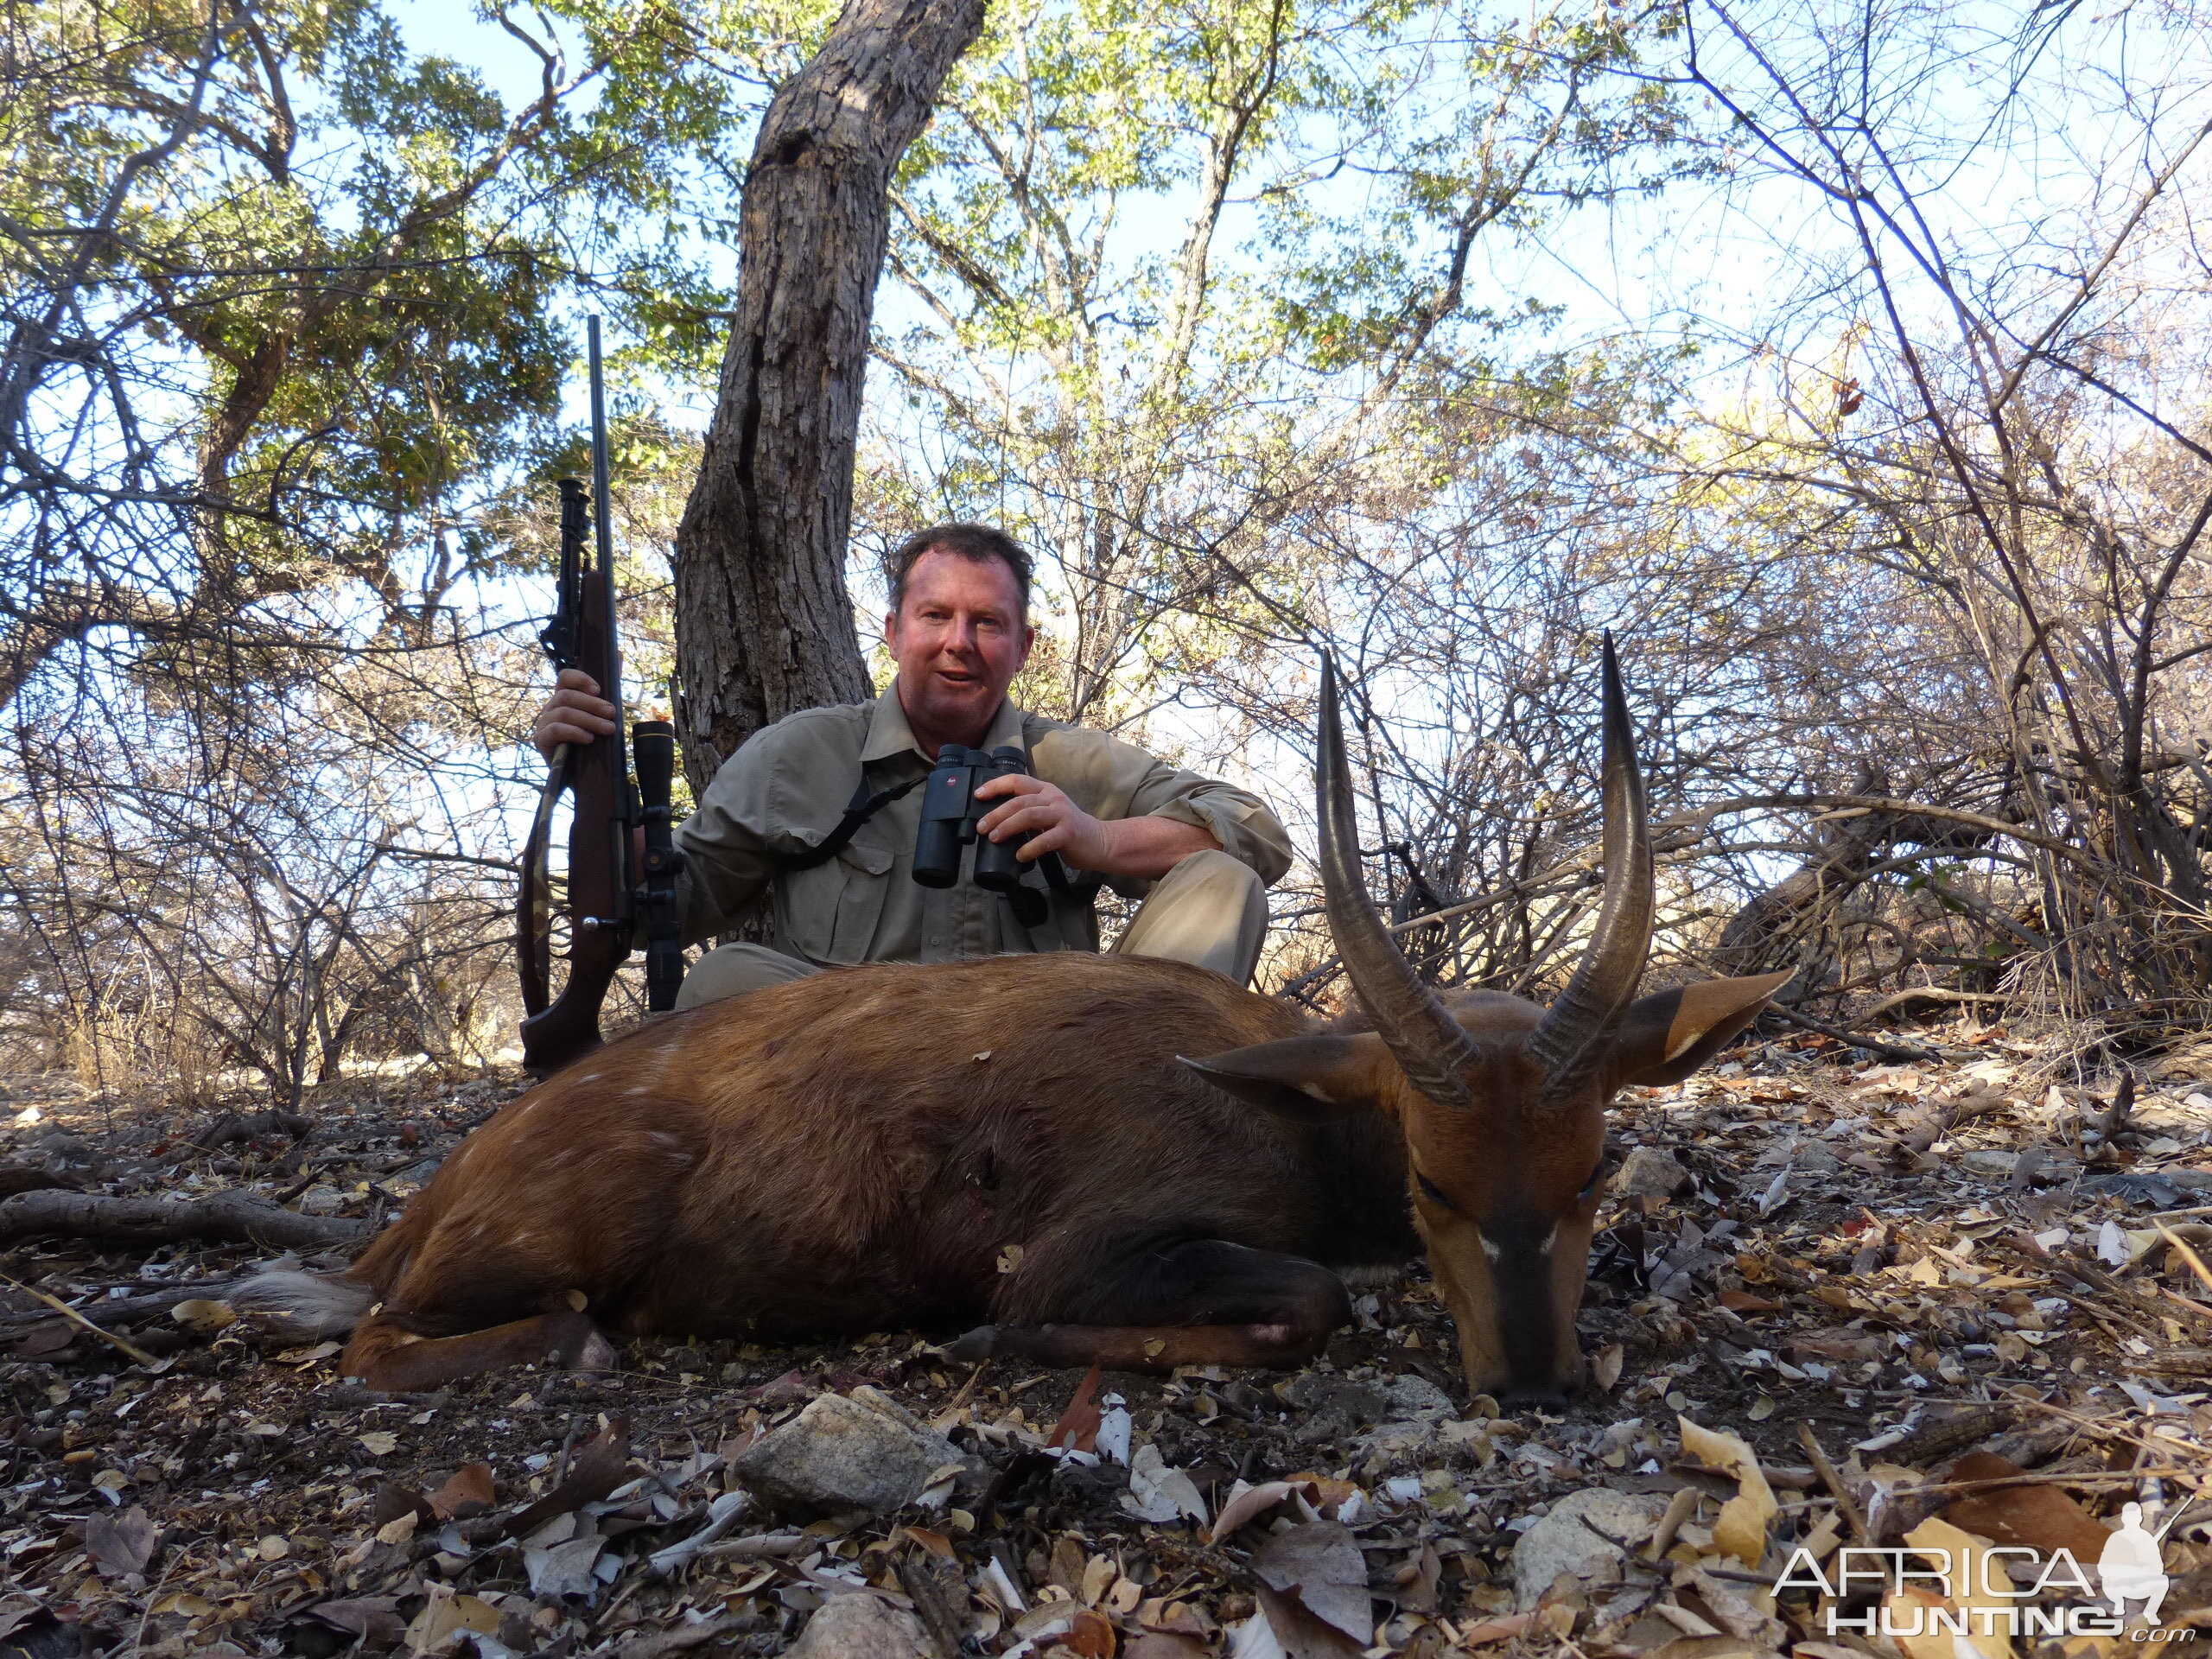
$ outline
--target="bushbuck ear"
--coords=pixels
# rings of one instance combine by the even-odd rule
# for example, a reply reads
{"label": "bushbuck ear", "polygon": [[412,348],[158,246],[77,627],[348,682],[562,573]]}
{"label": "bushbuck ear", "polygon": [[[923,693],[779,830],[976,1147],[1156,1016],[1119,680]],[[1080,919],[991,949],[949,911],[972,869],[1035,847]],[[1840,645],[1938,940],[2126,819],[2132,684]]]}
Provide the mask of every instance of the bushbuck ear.
{"label": "bushbuck ear", "polygon": [[1770,999],[1793,975],[1788,971],[1764,976],[1700,982],[1637,1000],[1624,1011],[1613,1039],[1610,1072],[1614,1084],[1668,1085],[1688,1077],[1749,1024]]}
{"label": "bushbuck ear", "polygon": [[1381,1039],[1370,1033],[1354,1035],[1325,1034],[1293,1038],[1226,1052],[1200,1059],[1178,1056],[1179,1062],[1213,1085],[1262,1109],[1296,1121],[1323,1122],[1380,1105],[1377,1074],[1389,1062]]}

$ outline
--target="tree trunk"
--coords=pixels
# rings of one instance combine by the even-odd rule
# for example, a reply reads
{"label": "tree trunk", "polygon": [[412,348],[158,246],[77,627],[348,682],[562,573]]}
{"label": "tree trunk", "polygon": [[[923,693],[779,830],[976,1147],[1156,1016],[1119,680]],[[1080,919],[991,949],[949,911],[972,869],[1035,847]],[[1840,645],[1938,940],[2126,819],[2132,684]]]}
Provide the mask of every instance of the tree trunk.
{"label": "tree trunk", "polygon": [[874,297],[887,243],[889,182],[899,156],[926,123],[944,79],[982,27],[982,0],[850,0],[819,53],[774,99],[764,120],[742,194],[738,305],[700,471],[677,537],[676,594],[681,702],[677,723],[695,790],[752,733],[793,711],[870,695],[844,575],[855,454]]}

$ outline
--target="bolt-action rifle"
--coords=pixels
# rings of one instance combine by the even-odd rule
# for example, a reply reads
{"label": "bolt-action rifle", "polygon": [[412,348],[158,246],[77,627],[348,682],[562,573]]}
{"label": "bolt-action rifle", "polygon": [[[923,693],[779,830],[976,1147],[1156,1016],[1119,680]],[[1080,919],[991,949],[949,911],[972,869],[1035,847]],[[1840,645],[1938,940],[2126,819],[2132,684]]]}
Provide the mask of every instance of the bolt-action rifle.
{"label": "bolt-action rifle", "polygon": [[[674,728],[667,720],[639,720],[630,728],[635,748],[636,785],[625,761],[621,660],[617,628],[599,318],[588,320],[593,472],[590,496],[575,478],[560,479],[562,548],[556,611],[539,636],[556,669],[582,668],[615,709],[615,731],[606,737],[557,747],[525,846],[518,916],[518,970],[526,1014],[521,1027],[524,1067],[539,1076],[558,1069],[601,1044],[600,1012],[613,975],[630,953],[639,915],[646,919],[648,1005],[654,1012],[672,1008],[683,972],[674,887],[683,855],[671,844]],[[572,797],[565,902],[569,922],[568,978],[557,999],[551,995],[554,893],[548,862],[554,817],[563,796]],[[643,860],[634,855],[632,831],[643,830]]]}

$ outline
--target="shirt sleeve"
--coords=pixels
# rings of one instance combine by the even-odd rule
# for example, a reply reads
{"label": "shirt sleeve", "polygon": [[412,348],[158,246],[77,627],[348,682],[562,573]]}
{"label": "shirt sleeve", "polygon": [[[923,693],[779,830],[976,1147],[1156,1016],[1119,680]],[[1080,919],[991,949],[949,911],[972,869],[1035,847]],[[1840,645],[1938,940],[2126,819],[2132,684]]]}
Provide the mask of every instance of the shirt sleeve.
{"label": "shirt sleeve", "polygon": [[729,931],[776,876],[785,859],[808,851],[836,820],[858,773],[857,747],[843,708],[803,711],[752,735],[718,770],[693,811],[677,829],[676,839],[686,855],[677,888],[683,942],[693,945]]}
{"label": "shirt sleeve", "polygon": [[1042,721],[1029,742],[1038,773],[1061,786],[1083,809],[1103,820],[1159,816],[1189,823],[1210,832],[1224,850],[1273,885],[1288,868],[1292,855],[1287,833],[1267,804],[1250,792],[1170,765],[1132,745],[1095,732]]}

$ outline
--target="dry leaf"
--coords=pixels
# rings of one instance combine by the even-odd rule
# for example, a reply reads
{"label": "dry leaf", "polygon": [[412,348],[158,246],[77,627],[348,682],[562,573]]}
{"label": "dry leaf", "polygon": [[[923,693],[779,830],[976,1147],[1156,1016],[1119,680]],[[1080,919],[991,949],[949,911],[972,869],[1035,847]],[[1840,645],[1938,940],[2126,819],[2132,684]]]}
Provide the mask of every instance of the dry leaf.
{"label": "dry leaf", "polygon": [[1738,1492],[1723,1507],[1713,1529],[1714,1543],[1724,1554],[1733,1556],[1750,1570],[1757,1570],[1766,1551],[1768,1529],[1779,1507],[1749,1445],[1739,1437],[1707,1430],[1684,1416],[1678,1419],[1683,1451],[1710,1468],[1730,1475],[1738,1481]]}
{"label": "dry leaf", "polygon": [[1166,1467],[1156,1446],[1148,1443],[1135,1450],[1130,1462],[1129,1490],[1121,1497],[1122,1508],[1140,1519],[1156,1522],[1168,1522],[1186,1517],[1205,1525],[1208,1517],[1204,1500],[1187,1475],[1180,1470]]}
{"label": "dry leaf", "polygon": [[[1904,1535],[1906,1546],[1928,1553],[1924,1557],[1931,1567],[1942,1566],[1944,1557],[1933,1552],[1948,1552],[1948,1566],[1943,1567],[1946,1592],[1951,1605],[1968,1614],[1967,1630],[1979,1633],[1986,1628],[1980,1615],[1986,1611],[1993,1616],[1996,1628],[2005,1628],[2017,1603],[2016,1598],[1989,1594],[1983,1587],[1983,1554],[1990,1547],[1990,1541],[1967,1532],[1941,1518],[1930,1518]],[[1910,1639],[1898,1637],[1911,1659],[1931,1659],[1915,1650]],[[1987,1576],[1999,1585],[2010,1582],[2001,1565]],[[1955,1659],[1946,1636],[1944,1651],[1932,1659]]]}
{"label": "dry leaf", "polygon": [[507,1522],[506,1536],[528,1537],[553,1518],[606,1497],[628,1477],[629,1446],[627,1418],[619,1416],[582,1448],[568,1476],[550,1493],[518,1513]]}
{"label": "dry leaf", "polygon": [[1206,1659],[1209,1650],[1204,1640],[1192,1636],[1172,1632],[1147,1630],[1135,1638],[1124,1652],[1124,1659]]}
{"label": "dry leaf", "polygon": [[490,1636],[498,1634],[501,1619],[498,1610],[476,1597],[465,1595],[435,1595],[405,1630],[404,1638],[410,1652],[424,1654],[435,1651],[457,1632],[465,1631]]}
{"label": "dry leaf", "polygon": [[[1994,1489],[1959,1497],[1941,1511],[1943,1522],[1999,1544],[2029,1547],[2048,1554],[2063,1547],[2081,1563],[2094,1563],[2112,1535],[2071,1497],[2050,1484],[2032,1484]],[[1991,1453],[1977,1452],[1961,1459],[1944,1477],[1950,1482],[2005,1478],[2023,1474],[2018,1466]]]}
{"label": "dry leaf", "polygon": [[1071,1628],[1059,1639],[1084,1659],[1113,1659],[1118,1644],[1114,1626],[1102,1615],[1086,1607],[1075,1614]]}
{"label": "dry leaf", "polygon": [[[1252,1555],[1251,1568],[1267,1586],[1287,1598],[1294,1596],[1306,1610],[1351,1640],[1362,1650],[1373,1640],[1374,1626],[1364,1561],[1350,1530],[1334,1521],[1311,1522],[1274,1535]],[[1292,1642],[1278,1624],[1277,1637],[1289,1650]]]}
{"label": "dry leaf", "polygon": [[406,1541],[413,1536],[417,1526],[417,1515],[411,1510],[378,1528],[375,1535],[378,1542],[387,1545],[397,1545]]}
{"label": "dry leaf", "polygon": [[390,1455],[397,1450],[397,1436],[391,1431],[378,1430],[365,1433],[357,1437],[359,1443],[373,1456],[382,1457]]}
{"label": "dry leaf", "polygon": [[1721,1291],[1719,1300],[1722,1306],[1739,1314],[1775,1313],[1783,1311],[1784,1304],[1744,1291],[1732,1289]]}
{"label": "dry leaf", "polygon": [[1534,1618],[1533,1613],[1523,1613],[1462,1626],[1460,1641],[1465,1646],[1473,1647],[1504,1641],[1524,1633]]}
{"label": "dry leaf", "polygon": [[84,1549],[92,1565],[103,1580],[115,1580],[145,1572],[156,1540],[156,1529],[143,1507],[137,1505],[115,1516],[95,1515],[83,1524]]}
{"label": "dry leaf", "polygon": [[495,1501],[494,1482],[490,1466],[480,1461],[464,1465],[427,1499],[436,1518],[442,1521],[454,1518],[464,1504],[474,1504],[487,1510]]}
{"label": "dry leaf", "polygon": [[218,1332],[236,1322],[238,1315],[228,1303],[206,1299],[191,1299],[178,1303],[170,1309],[170,1317],[176,1323],[205,1335]]}
{"label": "dry leaf", "polygon": [[1100,1367],[1094,1363],[1081,1381],[1069,1403],[1046,1438],[1047,1447],[1065,1448],[1095,1453],[1102,1415],[1094,1400],[1100,1382]]}
{"label": "dry leaf", "polygon": [[1614,1343],[1606,1345],[1592,1357],[1590,1364],[1590,1382],[1599,1393],[1610,1393],[1618,1382],[1622,1373],[1624,1359],[1623,1344]]}
{"label": "dry leaf", "polygon": [[1232,1491],[1210,1532],[1209,1541],[1217,1544],[1248,1524],[1270,1512],[1298,1490],[1299,1482],[1281,1479]]}

